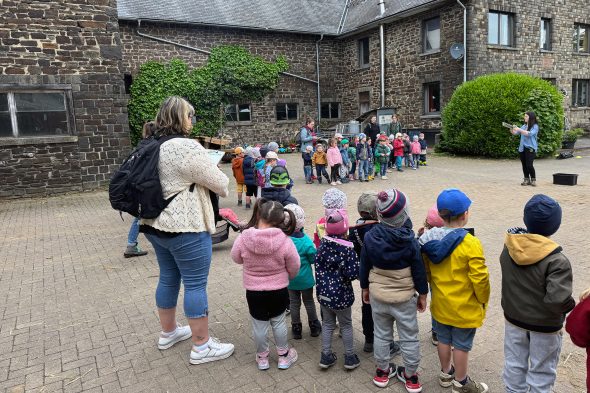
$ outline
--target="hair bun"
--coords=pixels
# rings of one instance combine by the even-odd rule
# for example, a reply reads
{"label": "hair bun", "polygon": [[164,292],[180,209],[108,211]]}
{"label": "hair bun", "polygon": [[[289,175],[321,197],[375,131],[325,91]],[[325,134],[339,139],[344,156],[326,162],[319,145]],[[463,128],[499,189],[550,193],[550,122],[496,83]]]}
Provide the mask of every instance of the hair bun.
{"label": "hair bun", "polygon": [[378,193],[378,199],[381,201],[387,201],[388,197],[388,196],[387,192],[383,191],[382,191]]}
{"label": "hair bun", "polygon": [[284,210],[284,224],[285,226],[289,226],[291,221],[291,217],[288,210]]}

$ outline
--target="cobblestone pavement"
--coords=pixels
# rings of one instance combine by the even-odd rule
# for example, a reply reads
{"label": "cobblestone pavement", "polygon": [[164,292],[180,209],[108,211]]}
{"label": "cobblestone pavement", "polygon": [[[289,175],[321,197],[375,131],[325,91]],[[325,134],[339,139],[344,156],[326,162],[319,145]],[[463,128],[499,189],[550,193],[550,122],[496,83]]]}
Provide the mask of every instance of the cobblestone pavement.
{"label": "cobblestone pavement", "polygon": [[[282,391],[303,392],[353,392],[378,391],[371,381],[374,370],[373,357],[363,352],[359,300],[353,305],[355,345],[362,362],[360,368],[348,373],[342,367],[342,344],[335,335],[335,349],[339,356],[339,365],[325,372],[318,369],[320,339],[309,337],[309,330],[304,327],[304,340],[291,342],[299,352],[299,360],[290,370],[280,371],[274,367],[265,372],[257,371],[244,293],[241,282],[241,268],[230,260],[229,253],[235,234],[226,242],[215,246],[209,284],[210,328],[212,335],[236,344],[235,354],[227,360],[198,366],[188,365],[190,345],[187,341],[163,352],[155,348],[160,326],[155,312],[154,295],[159,272],[153,251],[142,234],[139,243],[151,252],[148,256],[129,259],[122,258],[130,218],[122,222],[118,214],[110,208],[106,191],[41,199],[0,202],[0,332],[0,390],[11,392],[87,391],[92,392],[163,392],[167,391],[218,392]],[[590,283],[590,261],[587,257],[590,189],[590,151],[583,158],[560,161],[549,159],[536,161],[539,183],[537,188],[520,186],[520,163],[516,161],[454,158],[439,156],[430,158],[428,167],[391,174],[390,180],[361,184],[353,182],[340,187],[347,192],[351,219],[356,218],[356,199],[363,189],[377,190],[395,185],[409,195],[414,223],[420,223],[441,189],[452,186],[461,187],[473,200],[471,222],[483,244],[491,276],[492,295],[485,325],[478,331],[470,360],[470,373],[475,379],[487,382],[495,393],[503,390],[500,377],[503,364],[503,319],[500,303],[500,270],[498,260],[506,227],[522,224],[522,208],[533,193],[546,193],[558,199],[564,209],[563,224],[555,237],[573,264],[575,297]],[[583,392],[585,353],[572,345],[566,333],[564,337],[556,392]],[[314,222],[321,214],[321,196],[327,185],[303,185],[299,155],[286,155],[288,166],[297,184],[293,192],[308,214],[307,232],[311,232]],[[438,360],[435,347],[430,343],[430,314],[419,314],[422,361],[420,370],[425,392],[451,392],[437,385]],[[551,174],[556,172],[580,173],[579,186],[553,186]],[[235,186],[232,181],[230,196],[221,205],[234,208],[243,220],[248,212],[235,206]],[[401,383],[393,381],[385,391],[404,392]],[[223,165],[223,171],[231,173],[229,165]]]}

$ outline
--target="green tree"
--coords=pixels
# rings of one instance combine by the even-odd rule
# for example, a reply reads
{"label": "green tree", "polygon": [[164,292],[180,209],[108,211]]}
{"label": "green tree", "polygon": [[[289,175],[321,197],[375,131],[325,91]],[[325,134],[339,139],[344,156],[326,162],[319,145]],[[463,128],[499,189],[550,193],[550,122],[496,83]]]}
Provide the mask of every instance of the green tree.
{"label": "green tree", "polygon": [[553,85],[541,79],[516,73],[505,73],[482,76],[461,85],[456,89],[450,101],[444,109],[442,114],[443,128],[440,149],[454,153],[498,158],[502,157],[511,158],[518,155],[519,136],[513,136],[508,129],[502,126],[502,121],[519,125],[523,124],[523,113],[530,110],[536,114],[540,130],[538,136],[539,147],[538,156],[545,156],[557,150],[561,144],[563,124],[563,96]]}

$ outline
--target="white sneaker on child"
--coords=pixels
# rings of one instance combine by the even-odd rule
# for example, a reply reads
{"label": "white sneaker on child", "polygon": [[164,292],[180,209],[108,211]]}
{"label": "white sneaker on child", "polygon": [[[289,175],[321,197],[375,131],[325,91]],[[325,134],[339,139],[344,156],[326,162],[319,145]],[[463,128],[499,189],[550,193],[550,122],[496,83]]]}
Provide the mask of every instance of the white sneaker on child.
{"label": "white sneaker on child", "polygon": [[198,351],[194,344],[191,352],[189,362],[192,364],[200,364],[214,361],[224,359],[232,355],[234,351],[234,345],[229,343],[221,343],[217,338],[210,337],[208,343],[208,347],[202,351]]}
{"label": "white sneaker on child", "polygon": [[177,327],[174,332],[166,333],[162,332],[159,338],[158,343],[158,347],[161,351],[169,348],[181,341],[191,338],[192,334],[191,330],[189,326],[183,326],[177,323]]}
{"label": "white sneaker on child", "polygon": [[297,351],[293,348],[290,348],[288,352],[284,355],[279,355],[278,366],[279,369],[288,369],[291,365],[297,361],[298,357]]}

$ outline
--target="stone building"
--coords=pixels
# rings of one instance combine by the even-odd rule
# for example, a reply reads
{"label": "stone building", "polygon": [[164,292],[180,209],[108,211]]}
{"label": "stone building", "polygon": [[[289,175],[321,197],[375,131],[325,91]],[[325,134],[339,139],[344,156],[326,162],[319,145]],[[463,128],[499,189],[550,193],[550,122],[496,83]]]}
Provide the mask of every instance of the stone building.
{"label": "stone building", "polygon": [[587,0],[554,1],[456,0],[317,0],[295,1],[278,0],[222,1],[75,0],[39,2],[24,0],[4,0],[0,14],[4,23],[0,27],[0,197],[50,193],[93,188],[107,184],[109,175],[129,149],[125,92],[143,61],[181,58],[194,68],[205,63],[209,49],[222,44],[238,44],[271,61],[284,54],[291,68],[281,76],[278,88],[261,102],[237,102],[226,108],[227,121],[223,130],[238,142],[264,142],[273,139],[287,143],[307,116],[320,119],[323,128],[346,122],[379,107],[393,108],[406,128],[434,133],[441,129],[440,111],[462,80],[493,72],[514,71],[548,79],[567,95],[563,103],[571,124],[590,127],[590,5]]}

